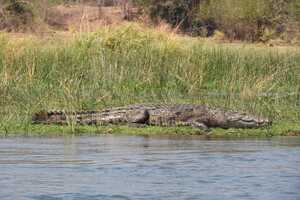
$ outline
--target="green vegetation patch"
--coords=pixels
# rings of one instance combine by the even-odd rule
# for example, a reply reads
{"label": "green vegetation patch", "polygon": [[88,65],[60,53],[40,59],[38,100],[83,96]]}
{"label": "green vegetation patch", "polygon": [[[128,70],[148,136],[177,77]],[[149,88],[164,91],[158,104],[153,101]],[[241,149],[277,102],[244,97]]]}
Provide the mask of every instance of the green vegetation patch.
{"label": "green vegetation patch", "polygon": [[252,129],[224,129],[216,128],[205,132],[201,130],[189,127],[166,127],[150,126],[141,128],[137,128],[124,125],[120,126],[115,125],[103,126],[82,126],[82,125],[73,127],[71,126],[45,125],[38,125],[12,124],[6,127],[0,127],[0,136],[49,136],[78,135],[101,135],[105,134],[124,135],[158,136],[200,136],[204,138],[234,138],[257,137],[291,136],[300,136],[300,125],[293,123],[280,123],[268,128]]}
{"label": "green vegetation patch", "polygon": [[27,133],[27,127],[31,127],[31,117],[33,113],[42,110],[98,110],[103,108],[138,103],[192,103],[243,110],[252,113],[268,117],[276,123],[287,122],[292,125],[300,122],[299,102],[300,80],[300,52],[298,48],[277,48],[259,47],[252,45],[217,44],[199,39],[176,36],[172,34],[161,32],[132,24],[113,28],[104,28],[95,33],[79,34],[69,38],[56,38],[45,40],[33,38],[21,40],[12,40],[5,34],[0,35],[0,114],[0,127],[14,132],[14,126],[9,127],[11,123],[20,124]]}

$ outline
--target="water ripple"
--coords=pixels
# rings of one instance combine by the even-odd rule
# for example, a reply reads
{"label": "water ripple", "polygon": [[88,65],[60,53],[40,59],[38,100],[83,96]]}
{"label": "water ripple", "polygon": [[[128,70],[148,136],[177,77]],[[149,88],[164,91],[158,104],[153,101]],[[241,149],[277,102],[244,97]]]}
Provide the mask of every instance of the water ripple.
{"label": "water ripple", "polygon": [[202,140],[195,138],[160,138],[124,136],[101,136],[99,137],[50,138],[0,138],[0,200],[7,200],[15,199],[20,200],[77,200],[81,199],[88,200],[126,200],[130,199],[139,200],[191,200],[195,199],[216,200],[254,199],[275,200],[293,200],[300,199],[300,138],[280,138],[269,140]]}

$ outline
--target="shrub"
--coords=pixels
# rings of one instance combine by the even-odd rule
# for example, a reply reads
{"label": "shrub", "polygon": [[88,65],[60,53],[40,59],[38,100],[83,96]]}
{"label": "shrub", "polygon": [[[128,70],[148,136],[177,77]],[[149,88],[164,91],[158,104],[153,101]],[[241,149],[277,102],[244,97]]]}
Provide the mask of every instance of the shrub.
{"label": "shrub", "polygon": [[10,0],[8,1],[7,1],[3,9],[2,13],[3,17],[1,21],[0,22],[0,28],[5,29],[9,31],[22,29],[22,30],[26,29],[31,28],[30,26],[34,21],[35,14],[34,13],[32,4],[26,1],[18,0]]}
{"label": "shrub", "polygon": [[199,27],[203,25],[203,23],[195,18],[194,13],[195,15],[195,9],[200,2],[200,0],[151,0],[150,3],[146,4],[142,1],[138,2],[141,4],[145,7],[145,5],[148,9],[149,14],[151,18],[154,22],[156,22],[162,19],[169,23],[174,27],[178,27],[182,29],[183,31],[192,33],[193,31],[197,32]]}
{"label": "shrub", "polygon": [[215,30],[223,31],[228,39],[236,40],[259,41],[263,41],[280,37],[285,34],[290,27],[299,27],[300,25],[295,22],[300,21],[300,4],[298,1],[290,0],[172,0],[152,0],[148,1],[140,0],[135,1],[148,12],[154,22],[158,21],[158,19],[162,19],[169,23],[174,27],[178,27],[183,31],[193,35],[212,36]]}

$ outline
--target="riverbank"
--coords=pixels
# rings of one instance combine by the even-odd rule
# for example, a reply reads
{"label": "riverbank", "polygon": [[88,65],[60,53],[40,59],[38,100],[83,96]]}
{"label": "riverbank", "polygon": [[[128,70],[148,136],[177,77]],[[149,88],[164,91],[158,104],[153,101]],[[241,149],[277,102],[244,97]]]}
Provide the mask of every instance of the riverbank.
{"label": "riverbank", "polygon": [[69,126],[45,125],[27,125],[25,126],[21,124],[10,125],[5,127],[0,127],[0,136],[6,137],[13,136],[53,136],[76,135],[105,135],[109,134],[120,135],[130,135],[153,136],[201,136],[205,138],[259,138],[281,136],[300,136],[300,124],[294,123],[279,123],[267,128],[253,129],[223,129],[219,128],[211,129],[211,131],[207,132],[193,128],[187,127],[161,127],[151,126],[147,127],[139,128],[130,127],[125,125],[119,126],[115,125],[105,126],[77,126],[73,127]]}
{"label": "riverbank", "polygon": [[[49,132],[62,130],[58,127],[38,126],[31,126],[31,120],[32,114],[41,110],[98,110],[104,108],[139,103],[194,103],[245,111],[270,118],[275,124],[272,134],[279,135],[300,131],[297,124],[300,120],[299,103],[300,79],[300,52],[298,47],[268,47],[251,44],[219,44],[212,41],[178,35],[161,30],[147,28],[136,24],[128,24],[120,26],[105,27],[91,33],[70,33],[65,37],[56,37],[45,38],[29,37],[16,39],[5,33],[0,35],[0,73],[1,77],[0,88],[1,95],[0,102],[0,132],[6,133],[8,129],[10,133]],[[113,127],[101,128],[99,132],[129,132],[134,133],[159,132],[163,133],[180,132],[186,132],[170,128],[159,128],[133,129]],[[75,131],[76,132],[98,132],[95,128],[77,127],[87,131]],[[226,134],[237,130],[220,130],[216,129],[218,133]],[[63,132],[74,131],[74,127],[66,127]],[[240,133],[256,132],[256,130],[244,130]],[[261,130],[264,135],[267,130]]]}

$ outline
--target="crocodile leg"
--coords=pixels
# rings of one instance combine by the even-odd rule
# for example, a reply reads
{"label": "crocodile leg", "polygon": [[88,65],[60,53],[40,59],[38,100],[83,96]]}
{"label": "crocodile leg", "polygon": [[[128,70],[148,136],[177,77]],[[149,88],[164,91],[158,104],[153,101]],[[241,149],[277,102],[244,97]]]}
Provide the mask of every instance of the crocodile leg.
{"label": "crocodile leg", "polygon": [[129,126],[136,127],[144,127],[149,124],[149,120],[150,114],[149,116],[149,111],[145,109],[146,110],[141,110],[129,112],[127,115],[127,120],[129,124]]}
{"label": "crocodile leg", "polygon": [[190,122],[190,124],[192,127],[200,129],[206,132],[209,132],[210,130],[208,126],[203,123],[195,121],[191,121],[193,122]]}

